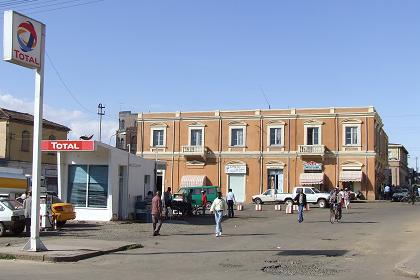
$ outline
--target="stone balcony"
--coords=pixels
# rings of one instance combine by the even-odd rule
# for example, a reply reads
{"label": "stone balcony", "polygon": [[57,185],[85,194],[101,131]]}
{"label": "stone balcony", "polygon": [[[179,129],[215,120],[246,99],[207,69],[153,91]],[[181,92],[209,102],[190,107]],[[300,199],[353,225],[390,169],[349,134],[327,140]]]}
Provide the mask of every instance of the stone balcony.
{"label": "stone balcony", "polygon": [[301,156],[324,156],[325,152],[325,145],[299,145],[298,148],[298,154]]}
{"label": "stone balcony", "polygon": [[184,157],[187,158],[191,159],[192,158],[200,158],[205,160],[207,155],[208,148],[204,146],[195,146],[185,145],[187,146],[182,146],[182,147],[181,151]]}

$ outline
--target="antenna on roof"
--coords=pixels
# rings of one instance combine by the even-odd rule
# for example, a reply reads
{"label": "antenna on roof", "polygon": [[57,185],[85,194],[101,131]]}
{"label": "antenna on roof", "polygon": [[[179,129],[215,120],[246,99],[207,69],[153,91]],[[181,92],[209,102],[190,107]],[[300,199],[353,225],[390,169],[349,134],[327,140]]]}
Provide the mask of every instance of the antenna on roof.
{"label": "antenna on roof", "polygon": [[268,109],[271,109],[271,106],[268,99],[262,86],[260,84],[260,89],[263,96],[268,106]]}

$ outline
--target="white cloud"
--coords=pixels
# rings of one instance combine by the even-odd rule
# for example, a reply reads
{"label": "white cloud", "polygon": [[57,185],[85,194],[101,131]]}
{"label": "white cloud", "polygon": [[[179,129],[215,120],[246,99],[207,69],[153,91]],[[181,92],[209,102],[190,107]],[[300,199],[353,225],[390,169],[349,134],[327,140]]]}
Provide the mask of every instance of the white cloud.
{"label": "white cloud", "polygon": [[[44,104],[44,119],[64,125],[70,128],[69,139],[77,139],[82,135],[89,135],[94,134],[94,139],[99,140],[99,117],[92,114],[87,113],[77,110],[71,110],[49,106],[48,104]],[[33,110],[34,102],[20,99],[9,94],[4,94],[0,93],[0,107],[21,112],[33,114]],[[118,122],[103,117],[102,124],[102,142],[115,146],[115,133],[118,127]]]}

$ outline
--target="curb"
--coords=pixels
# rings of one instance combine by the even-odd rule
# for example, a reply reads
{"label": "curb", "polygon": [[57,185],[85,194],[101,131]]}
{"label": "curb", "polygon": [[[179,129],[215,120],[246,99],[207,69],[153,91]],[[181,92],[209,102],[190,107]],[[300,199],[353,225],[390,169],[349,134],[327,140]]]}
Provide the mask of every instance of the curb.
{"label": "curb", "polygon": [[412,270],[407,269],[404,263],[398,263],[394,268],[394,272],[402,276],[418,279],[420,278],[420,272],[410,271]]}
{"label": "curb", "polygon": [[77,255],[69,256],[51,256],[47,254],[43,253],[39,254],[35,253],[30,254],[22,253],[0,253],[0,259],[19,260],[25,260],[43,262],[55,262],[53,263],[62,262],[74,262],[99,256],[121,251],[125,251],[134,249],[143,248],[142,244],[129,244],[120,247],[107,250],[79,250],[82,251],[87,251]]}

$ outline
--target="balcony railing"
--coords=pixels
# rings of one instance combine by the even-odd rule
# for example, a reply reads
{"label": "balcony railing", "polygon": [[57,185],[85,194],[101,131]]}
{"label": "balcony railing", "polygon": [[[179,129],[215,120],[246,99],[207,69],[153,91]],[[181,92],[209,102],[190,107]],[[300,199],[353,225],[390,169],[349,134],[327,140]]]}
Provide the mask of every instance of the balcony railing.
{"label": "balcony railing", "polygon": [[321,156],[325,154],[325,145],[299,145],[298,148],[298,153],[302,155],[321,155]]}
{"label": "balcony railing", "polygon": [[185,157],[196,156],[197,156],[205,158],[207,153],[207,147],[203,146],[195,146],[185,145],[187,146],[182,146],[182,153]]}

